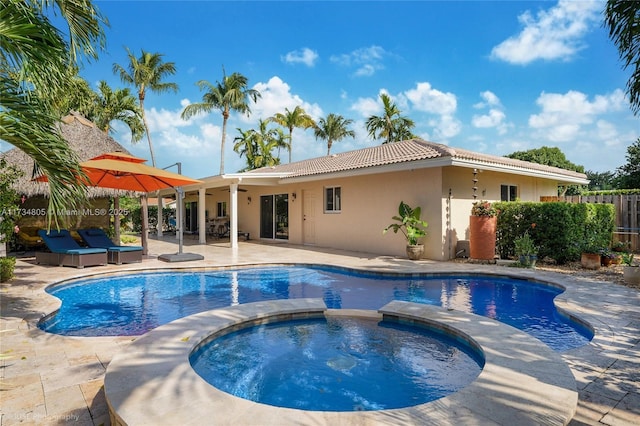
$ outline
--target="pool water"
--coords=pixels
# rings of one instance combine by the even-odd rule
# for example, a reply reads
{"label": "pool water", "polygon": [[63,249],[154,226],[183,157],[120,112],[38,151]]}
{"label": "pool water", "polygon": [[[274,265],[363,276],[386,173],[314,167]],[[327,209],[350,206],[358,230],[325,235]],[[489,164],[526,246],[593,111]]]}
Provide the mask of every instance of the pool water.
{"label": "pool water", "polygon": [[360,318],[328,317],[324,319],[289,321],[251,327],[219,337],[204,345],[190,356],[190,362],[195,371],[209,383],[221,390],[242,398],[275,406],[314,411],[358,411],[402,408],[432,401],[457,391],[468,385],[481,373],[483,358],[471,348],[450,337],[424,328]]}
{"label": "pool water", "polygon": [[189,315],[217,308],[257,301],[296,298],[322,298],[328,308],[378,309],[393,300],[398,300],[435,305],[489,317],[513,326],[529,333],[559,352],[586,344],[593,336],[590,330],[559,313],[553,303],[553,298],[562,292],[558,288],[529,281],[487,276],[442,276],[386,275],[359,272],[329,267],[288,266],[284,267],[262,267],[202,272],[154,272],[86,279],[49,288],[48,292],[63,301],[59,312],[40,323],[40,328],[51,333],[74,336],[95,336],[140,335],[158,326]]}

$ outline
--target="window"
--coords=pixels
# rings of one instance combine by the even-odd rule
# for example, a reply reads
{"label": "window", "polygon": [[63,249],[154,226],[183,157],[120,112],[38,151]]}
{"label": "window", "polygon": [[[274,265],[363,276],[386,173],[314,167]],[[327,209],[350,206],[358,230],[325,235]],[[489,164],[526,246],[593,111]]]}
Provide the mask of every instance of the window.
{"label": "window", "polygon": [[227,215],[227,203],[225,202],[218,202],[217,205],[217,217],[226,217]]}
{"label": "window", "polygon": [[516,201],[517,197],[517,186],[511,185],[501,185],[501,201]]}
{"label": "window", "polygon": [[341,212],[341,187],[325,187],[325,212]]}

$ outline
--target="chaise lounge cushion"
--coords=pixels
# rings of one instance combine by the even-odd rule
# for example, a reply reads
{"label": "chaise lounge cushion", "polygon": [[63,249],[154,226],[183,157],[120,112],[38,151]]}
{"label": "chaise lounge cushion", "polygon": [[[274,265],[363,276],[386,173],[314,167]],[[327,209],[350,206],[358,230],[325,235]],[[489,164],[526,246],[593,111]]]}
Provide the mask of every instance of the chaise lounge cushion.
{"label": "chaise lounge cushion", "polygon": [[121,246],[115,245],[102,229],[96,228],[91,228],[89,229],[82,229],[78,230],[78,233],[89,247],[94,247],[107,249],[109,254],[109,262],[119,264],[123,263],[138,262],[142,261],[142,246]]}
{"label": "chaise lounge cushion", "polygon": [[83,248],[73,239],[68,230],[53,231],[39,230],[38,234],[43,240],[50,252],[36,252],[36,262],[40,264],[47,264],[63,266],[73,266],[79,268],[86,266],[105,265],[108,263],[107,258],[107,250],[103,248]]}
{"label": "chaise lounge cushion", "polygon": [[58,231],[52,230],[48,233],[45,229],[38,230],[38,235],[43,239],[48,249],[54,253],[79,254],[84,254],[105,253],[107,249],[101,248],[83,248],[72,238],[68,230],[63,229]]}

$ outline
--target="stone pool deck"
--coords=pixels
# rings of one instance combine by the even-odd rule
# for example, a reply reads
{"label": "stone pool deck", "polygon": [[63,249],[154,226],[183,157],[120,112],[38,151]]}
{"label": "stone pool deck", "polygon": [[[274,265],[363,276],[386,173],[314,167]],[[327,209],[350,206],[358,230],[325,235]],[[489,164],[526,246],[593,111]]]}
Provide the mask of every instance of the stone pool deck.
{"label": "stone pool deck", "polygon": [[[591,344],[560,354],[574,375],[578,392],[577,410],[569,425],[639,425],[640,419],[640,292],[618,285],[543,271],[462,263],[422,261],[414,262],[401,258],[280,244],[263,244],[254,241],[240,242],[238,250],[231,250],[226,242],[198,245],[186,239],[184,251],[202,254],[205,260],[171,264],[157,260],[157,255],[177,252],[176,238],[167,237],[161,241],[151,239],[149,247],[150,256],[137,264],[88,267],[83,269],[36,265],[31,257],[19,260],[16,269],[16,279],[0,286],[0,353],[9,357],[0,361],[0,425],[109,425],[110,421],[103,388],[104,376],[109,362],[135,339],[127,337],[76,338],[53,335],[40,331],[35,325],[40,317],[57,309],[59,302],[42,291],[47,285],[61,280],[90,275],[128,270],[167,268],[177,269],[272,263],[315,263],[378,271],[436,273],[491,273],[545,281],[565,287],[567,291],[555,299],[559,307],[589,323],[596,329],[596,336]],[[493,423],[464,416],[458,424],[509,424],[496,418]],[[211,419],[211,424],[217,424],[217,419]]]}

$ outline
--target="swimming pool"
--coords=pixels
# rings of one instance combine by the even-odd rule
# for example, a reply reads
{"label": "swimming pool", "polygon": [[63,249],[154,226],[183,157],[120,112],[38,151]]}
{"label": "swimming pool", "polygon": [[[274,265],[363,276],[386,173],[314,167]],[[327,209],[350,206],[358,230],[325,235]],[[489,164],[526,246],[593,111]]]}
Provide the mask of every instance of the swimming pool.
{"label": "swimming pool", "polygon": [[377,274],[324,266],[286,266],[236,268],[197,272],[150,272],[85,279],[50,287],[46,291],[63,301],[59,311],[40,322],[39,328],[52,333],[74,336],[95,336],[140,335],[158,326],[195,313],[217,308],[258,301],[297,298],[322,298],[328,308],[378,309],[393,300],[430,304],[477,314],[495,319],[525,331],[541,340],[555,350],[562,351],[581,346],[591,340],[593,332],[559,312],[553,303],[554,297],[561,293],[561,289],[537,282],[490,276],[425,275],[401,274]]}

